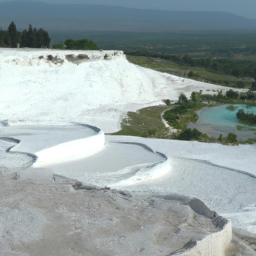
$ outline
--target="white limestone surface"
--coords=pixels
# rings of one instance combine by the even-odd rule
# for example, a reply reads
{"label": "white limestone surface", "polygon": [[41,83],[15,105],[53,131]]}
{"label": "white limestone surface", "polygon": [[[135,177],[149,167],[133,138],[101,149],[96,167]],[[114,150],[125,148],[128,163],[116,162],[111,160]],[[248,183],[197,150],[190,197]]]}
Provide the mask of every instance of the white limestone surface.
{"label": "white limestone surface", "polygon": [[256,149],[255,145],[225,146],[219,144],[166,140],[150,139],[122,136],[107,136],[106,141],[110,140],[113,141],[128,140],[132,142],[143,143],[149,146],[154,150],[165,154],[169,161],[169,171],[162,177],[160,176],[153,180],[145,180],[139,181],[129,184],[129,180],[124,180],[118,184],[110,184],[113,188],[144,192],[152,194],[179,194],[196,197],[203,201],[210,209],[215,210],[220,214],[232,220],[233,226],[247,230],[254,233],[256,229],[256,206],[256,177],[255,173],[256,159],[255,157]]}
{"label": "white limestone surface", "polygon": [[12,138],[14,141],[13,146],[10,150],[10,155],[15,152],[27,154],[33,156],[36,161],[33,165],[35,167],[42,167],[46,165],[69,162],[87,157],[97,153],[104,149],[105,145],[105,133],[96,127],[78,124],[71,124],[73,125],[43,126],[9,126],[1,127],[0,132],[0,139]]}
{"label": "white limestone surface", "polygon": [[33,157],[29,156],[29,155],[17,152],[13,153],[7,153],[8,150],[16,145],[16,143],[12,141],[6,141],[0,140],[0,176],[8,174],[10,169],[13,171],[17,171],[26,169],[30,167],[33,163],[34,161]]}
{"label": "white limestone surface", "polygon": [[[15,125],[2,129],[2,135],[10,135],[14,138],[20,139],[21,143],[14,147],[12,151],[20,151],[34,154],[40,157],[34,165],[38,167],[43,165],[54,172],[67,177],[100,186],[107,186],[135,191],[141,191],[153,194],[165,194],[173,193],[196,197],[203,201],[209,208],[213,209],[231,219],[237,228],[243,228],[255,233],[256,216],[255,211],[256,178],[254,166],[256,165],[255,153],[256,149],[255,145],[227,146],[216,144],[140,138],[127,136],[106,136],[106,147],[102,148],[104,137],[103,133],[99,138],[99,144],[93,142],[86,145],[88,138],[94,138],[95,130],[87,139],[86,134],[86,127],[75,125],[68,128],[64,126],[62,130],[59,126],[54,130],[52,126],[35,129],[27,127],[22,129],[19,135]],[[12,154],[3,154],[4,159],[11,160]],[[99,152],[93,150],[93,146],[103,149]],[[25,155],[20,159],[28,158],[31,164],[30,157]],[[35,145],[40,145],[43,139],[44,148]],[[92,152],[96,154],[89,156]],[[14,159],[19,159],[20,155]],[[154,153],[159,151],[161,154]]]}
{"label": "white limestone surface", "polygon": [[[0,108],[5,110],[0,112],[0,120],[8,120],[10,124],[61,124],[68,122],[88,123],[98,127],[107,132],[113,132],[120,129],[120,122],[128,111],[135,111],[143,107],[156,104],[161,104],[162,100],[168,98],[175,101],[183,91],[189,97],[192,91],[207,90],[226,90],[230,88],[210,84],[182,78],[148,69],[129,63],[123,53],[118,51],[71,51],[55,50],[7,49],[1,48],[0,53]],[[76,59],[82,56],[78,63],[67,60],[71,54]]]}
{"label": "white limestone surface", "polygon": [[191,159],[208,162],[214,165],[233,169],[254,175],[256,177],[256,157],[255,159],[256,151],[256,144],[251,145],[247,145],[229,146],[216,143],[204,143],[192,141],[166,140],[162,139],[158,139],[142,138],[131,136],[106,136],[106,140],[117,141],[129,140],[130,142],[134,142],[146,144],[154,150],[160,152],[164,154],[168,157],[174,157],[178,158]]}
{"label": "white limestone surface", "polygon": [[108,141],[104,149],[98,153],[88,157],[79,160],[66,163],[61,163],[53,165],[48,165],[47,169],[52,170],[53,172],[72,179],[76,179],[87,184],[93,184],[102,187],[108,186],[112,184],[125,182],[131,184],[149,180],[153,180],[160,176],[164,176],[170,169],[170,164],[168,160],[164,155],[156,153],[144,144],[132,143],[128,143],[126,141],[115,143]]}
{"label": "white limestone surface", "polygon": [[47,166],[51,164],[63,163],[77,160],[91,156],[99,152],[104,149],[105,143],[105,134],[101,131],[97,134],[83,139],[75,140],[57,145],[47,149],[44,149],[40,151],[35,153],[38,159],[33,165],[33,167],[42,167]]}
{"label": "white limestone surface", "polygon": [[[47,166],[47,169],[55,172],[70,178],[76,178],[85,182],[89,180],[84,180],[89,176],[85,175],[91,173],[91,178],[90,183],[102,185],[102,184],[94,182],[100,178],[110,182],[115,179],[121,181],[116,183],[117,185],[126,186],[128,185],[132,190],[137,191],[136,185],[139,185],[141,190],[143,190],[143,185],[147,186],[146,192],[154,191],[156,195],[158,191],[154,190],[154,183],[157,187],[157,181],[162,180],[170,181],[166,178],[173,173],[169,172],[171,167],[170,163],[163,154],[158,154],[146,145],[138,142],[132,143],[127,136],[125,142],[118,141],[115,143],[111,136],[107,136],[112,140],[107,142],[109,148],[113,143],[114,147],[110,151],[110,154],[105,157],[106,154],[105,149],[99,153],[81,160],[65,163],[59,166],[55,165]],[[195,246],[187,252],[179,255],[189,256],[187,255],[197,255],[201,253],[211,256],[223,256],[226,247],[230,242],[232,233],[230,222],[222,230],[215,232],[209,232],[206,237],[199,241],[197,241]],[[155,163],[142,166],[137,164],[147,162],[147,161]],[[58,157],[58,154],[62,152],[57,150],[51,155]],[[128,165],[125,170],[120,169],[122,164]],[[164,170],[166,173],[161,172],[161,167],[165,166]],[[136,163],[139,169],[134,169],[135,165]],[[26,140],[24,139],[23,144],[26,145]],[[34,139],[41,138],[34,136]],[[33,140],[36,144],[39,141]],[[112,154],[113,159],[109,159]],[[72,168],[68,170],[68,166]],[[166,186],[162,183],[162,187]],[[169,194],[167,189],[165,192]],[[112,164],[111,167],[107,165]],[[80,169],[79,173],[76,171]],[[95,169],[92,168],[96,165]],[[67,142],[68,145],[71,142]]]}
{"label": "white limestone surface", "polygon": [[[250,206],[255,205],[256,145],[231,147],[216,144],[148,139],[120,136],[107,136],[107,145],[115,142],[138,143],[149,146],[154,151],[149,154],[138,146],[128,151],[125,145],[118,145],[119,159],[117,151],[106,148],[97,153],[98,148],[91,151],[97,154],[89,156],[90,150],[84,150],[83,145],[89,141],[82,128],[71,126],[65,130],[69,123],[89,123],[102,129],[106,132],[113,132],[119,130],[121,120],[127,111],[135,111],[143,107],[161,103],[163,99],[176,100],[182,91],[189,97],[192,91],[205,90],[225,90],[229,88],[199,82],[153,71],[129,63],[122,52],[112,51],[73,51],[14,49],[0,49],[0,108],[5,111],[0,112],[0,120],[6,120],[2,125],[10,124],[16,126],[17,130],[8,131],[6,127],[1,128],[1,136],[11,137],[22,141],[11,150],[39,155],[38,163],[43,159],[40,165],[47,165],[48,169],[65,176],[94,184],[105,184],[117,188],[156,194],[173,193],[194,196],[205,202],[207,206],[230,218],[236,227],[241,227],[253,232],[255,228],[256,219],[255,210]],[[16,125],[32,125],[52,125],[65,127],[54,133],[49,126],[35,132],[36,128],[27,127],[23,129]],[[102,146],[104,136],[100,136],[99,143],[87,143],[92,147]],[[165,154],[167,160],[159,159],[155,151]],[[225,244],[230,238],[224,234],[219,236]],[[75,150],[74,155],[69,158],[70,150]],[[69,61],[67,55],[73,55],[73,61]],[[130,157],[129,161],[123,158],[127,153]],[[3,153],[4,157],[10,158],[11,154]],[[213,238],[218,245],[219,238]],[[141,161],[143,155],[147,161]],[[75,158],[78,154],[81,159]],[[63,163],[66,159],[70,162]],[[251,218],[250,223],[247,216]]]}

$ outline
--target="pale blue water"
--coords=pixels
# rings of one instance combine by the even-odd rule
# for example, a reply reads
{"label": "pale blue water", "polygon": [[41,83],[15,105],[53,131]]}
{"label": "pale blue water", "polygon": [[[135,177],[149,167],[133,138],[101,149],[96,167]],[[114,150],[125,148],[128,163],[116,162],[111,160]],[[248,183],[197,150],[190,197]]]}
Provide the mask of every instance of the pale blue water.
{"label": "pale blue water", "polygon": [[199,121],[198,119],[197,124],[202,125],[210,126],[215,129],[225,131],[236,129],[237,125],[241,125],[243,126],[243,130],[251,130],[252,128],[256,128],[255,126],[249,126],[239,123],[238,119],[236,118],[236,114],[239,109],[244,109],[245,113],[250,112],[254,112],[252,113],[256,114],[256,106],[240,105],[233,105],[237,108],[233,111],[231,111],[225,108],[229,105],[223,105],[221,106],[210,108],[205,108],[197,112],[199,116]]}

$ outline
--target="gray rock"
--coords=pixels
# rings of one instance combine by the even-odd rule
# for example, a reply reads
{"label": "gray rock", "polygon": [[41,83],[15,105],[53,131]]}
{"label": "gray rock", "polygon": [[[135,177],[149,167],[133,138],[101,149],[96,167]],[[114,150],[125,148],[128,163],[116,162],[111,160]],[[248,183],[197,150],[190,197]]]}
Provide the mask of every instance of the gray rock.
{"label": "gray rock", "polygon": [[179,250],[186,251],[195,245],[197,240],[201,240],[208,235],[221,230],[221,226],[212,221],[220,217],[214,212],[210,211],[205,205],[198,200],[180,196],[171,195],[160,197],[95,187],[90,185],[84,185],[78,181],[66,180],[56,176],[61,183],[55,183],[51,180],[42,182],[36,177],[34,181],[32,168],[30,178],[24,178],[16,180],[4,177],[0,177],[0,206],[0,234],[1,238],[0,251],[3,255],[19,255],[38,256],[53,255],[57,256],[70,255],[74,256],[89,255],[119,255],[148,255],[171,255]]}
{"label": "gray rock", "polygon": [[76,56],[72,54],[68,55],[66,55],[66,59],[70,62],[76,64],[80,64],[84,62],[89,60],[90,59],[88,55],[84,54],[80,54]]}
{"label": "gray rock", "polygon": [[48,60],[55,64],[55,65],[57,64],[61,64],[65,61],[62,59],[61,59],[57,56],[53,57],[55,56],[49,55],[47,56],[47,60]]}
{"label": "gray rock", "polygon": [[105,60],[111,60],[111,56],[109,54],[105,54],[104,57]]}

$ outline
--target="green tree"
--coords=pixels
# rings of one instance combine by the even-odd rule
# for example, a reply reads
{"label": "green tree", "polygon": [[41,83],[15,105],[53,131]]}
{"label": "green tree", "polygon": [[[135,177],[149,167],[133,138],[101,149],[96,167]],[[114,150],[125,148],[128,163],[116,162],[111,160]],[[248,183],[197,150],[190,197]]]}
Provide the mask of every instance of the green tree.
{"label": "green tree", "polygon": [[200,131],[196,129],[192,129],[188,128],[189,129],[186,129],[177,136],[177,139],[182,140],[197,140],[202,136],[202,132],[200,132]]}
{"label": "green tree", "polygon": [[46,46],[45,43],[44,35],[44,31],[41,27],[38,31],[37,29],[36,39],[37,37],[37,48],[41,48],[42,46]]}
{"label": "green tree", "polygon": [[181,93],[179,97],[179,103],[181,104],[189,102],[188,101],[188,99],[184,93]]}
{"label": "green tree", "polygon": [[3,46],[10,45],[10,37],[8,31],[2,30],[0,30],[0,46]]}
{"label": "green tree", "polygon": [[171,103],[172,102],[168,99],[167,99],[164,101],[167,106],[169,106]]}
{"label": "green tree", "polygon": [[191,66],[195,66],[195,60],[191,57],[188,55],[186,55],[182,57],[182,61],[186,64],[187,64]]}
{"label": "green tree", "polygon": [[53,46],[52,44],[52,49],[60,49],[64,50],[66,48],[62,45],[64,44],[54,44]]}
{"label": "green tree", "polygon": [[34,27],[32,37],[32,41],[31,45],[33,45],[30,47],[34,48],[37,48],[38,47],[37,38],[37,29],[35,28]]}
{"label": "green tree", "polygon": [[32,25],[29,25],[29,27],[27,37],[27,46],[26,47],[34,48],[32,47],[34,47],[33,44],[34,39],[33,36],[33,30]]}
{"label": "green tree", "polygon": [[244,88],[246,86],[244,82],[240,81],[237,82],[237,87],[240,88]]}
{"label": "green tree", "polygon": [[49,49],[50,45],[51,40],[47,31],[44,31],[44,46],[48,47]]}
{"label": "green tree", "polygon": [[24,30],[21,35],[21,46],[23,47],[27,47],[28,45],[28,31],[26,30]]}
{"label": "green tree", "polygon": [[227,91],[226,94],[227,98],[232,99],[237,99],[239,97],[239,93],[231,89]]}
{"label": "green tree", "polygon": [[254,92],[248,92],[247,94],[247,98],[250,100],[254,99],[255,97],[255,96]]}
{"label": "green tree", "polygon": [[66,46],[66,50],[67,49],[75,50],[73,49],[80,50],[97,50],[99,49],[95,42],[94,42],[91,40],[83,39],[75,41],[77,40],[75,40],[69,39],[64,42]]}
{"label": "green tree", "polygon": [[188,76],[190,78],[196,75],[195,74],[193,71],[189,71]]}
{"label": "green tree", "polygon": [[226,138],[226,142],[229,143],[236,143],[237,141],[237,136],[238,135],[231,133],[230,132]]}
{"label": "green tree", "polygon": [[218,139],[221,143],[223,139],[223,135],[221,133],[218,138]]}
{"label": "green tree", "polygon": [[237,77],[241,76],[242,74],[241,75],[241,70],[238,68],[234,68],[232,72],[233,75]]}
{"label": "green tree", "polygon": [[10,39],[10,43],[12,47],[17,47],[17,33],[16,26],[13,21],[9,26],[8,29],[8,31]]}
{"label": "green tree", "polygon": [[253,112],[249,112],[245,113],[246,112],[242,109],[241,110],[240,108],[236,114],[237,119],[241,121],[240,122],[247,124],[253,125],[256,124],[256,116]]}
{"label": "green tree", "polygon": [[71,39],[67,39],[64,43],[66,45],[66,49],[71,49],[69,50],[77,49],[77,42],[76,41]]}
{"label": "green tree", "polygon": [[223,96],[223,91],[222,90],[218,90],[218,94],[216,96],[217,99],[220,100],[225,98],[224,94]]}
{"label": "green tree", "polygon": [[193,103],[194,102],[195,103],[200,101],[201,96],[202,92],[202,90],[199,91],[201,92],[192,92],[190,97]]}

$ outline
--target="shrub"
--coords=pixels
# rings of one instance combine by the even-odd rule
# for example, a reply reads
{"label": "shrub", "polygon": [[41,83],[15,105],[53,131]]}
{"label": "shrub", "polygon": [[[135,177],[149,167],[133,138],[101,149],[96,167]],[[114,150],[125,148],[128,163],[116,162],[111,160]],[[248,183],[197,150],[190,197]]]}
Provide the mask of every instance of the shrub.
{"label": "shrub", "polygon": [[240,81],[238,82],[237,83],[237,87],[240,88],[245,88],[245,86],[246,86],[244,82]]}
{"label": "shrub", "polygon": [[229,105],[225,108],[230,111],[234,111],[237,107],[236,107],[233,105]]}
{"label": "shrub", "polygon": [[147,130],[147,134],[149,137],[155,135],[157,131],[157,129],[155,128],[151,128]]}
{"label": "shrub", "polygon": [[237,135],[232,133],[229,133],[225,140],[226,140],[227,143],[236,143],[237,141]]}
{"label": "shrub", "polygon": [[189,102],[188,101],[188,99],[184,93],[181,93],[179,97],[179,103],[181,104]]}
{"label": "shrub", "polygon": [[256,124],[256,115],[252,113],[245,113],[243,109],[239,109],[237,113],[236,114],[237,119],[244,123],[252,125]]}
{"label": "shrub", "polygon": [[98,50],[99,48],[96,44],[96,43],[91,40],[83,39],[79,40],[75,40],[69,39],[64,42],[66,46],[66,49],[85,50]]}
{"label": "shrub", "polygon": [[167,106],[169,106],[171,103],[172,102],[168,99],[167,99],[164,101]]}
{"label": "shrub", "polygon": [[226,97],[230,99],[237,99],[239,97],[239,93],[231,89],[226,92]]}
{"label": "shrub", "polygon": [[197,129],[193,129],[193,130],[189,128],[187,129],[186,129],[177,136],[177,139],[181,140],[185,140],[189,141],[194,139],[195,140],[199,140],[200,136],[202,136],[202,132],[198,131]]}
{"label": "shrub", "polygon": [[189,71],[188,76],[190,78],[196,75],[195,74],[193,71]]}
{"label": "shrub", "polygon": [[66,48],[62,45],[64,44],[54,44],[52,47],[52,49],[64,49]]}

